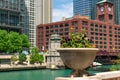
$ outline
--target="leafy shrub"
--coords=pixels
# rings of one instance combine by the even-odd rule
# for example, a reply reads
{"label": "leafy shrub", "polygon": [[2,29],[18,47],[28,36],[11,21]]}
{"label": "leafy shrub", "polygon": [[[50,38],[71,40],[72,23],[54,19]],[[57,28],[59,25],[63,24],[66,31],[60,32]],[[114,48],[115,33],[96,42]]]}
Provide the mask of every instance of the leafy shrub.
{"label": "leafy shrub", "polygon": [[19,55],[19,62],[22,63],[25,61],[26,61],[27,58],[25,54],[21,53]]}
{"label": "leafy shrub", "polygon": [[10,59],[13,63],[14,62],[18,60],[17,55],[12,55]]}
{"label": "leafy shrub", "polygon": [[81,32],[71,32],[69,35],[69,37],[63,37],[61,40],[61,45],[62,43],[61,47],[64,48],[92,48],[96,47],[91,44],[92,42],[92,40],[90,39],[88,39],[86,32],[84,30]]}

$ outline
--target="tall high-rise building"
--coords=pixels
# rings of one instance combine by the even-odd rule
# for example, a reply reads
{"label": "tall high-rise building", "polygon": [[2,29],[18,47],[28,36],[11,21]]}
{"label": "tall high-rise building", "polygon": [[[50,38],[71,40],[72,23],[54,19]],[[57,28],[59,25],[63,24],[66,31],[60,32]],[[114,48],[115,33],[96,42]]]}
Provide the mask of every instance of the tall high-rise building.
{"label": "tall high-rise building", "polygon": [[14,31],[22,33],[24,33],[28,36],[31,43],[31,47],[34,46],[36,46],[36,26],[39,24],[50,23],[52,20],[52,0],[0,0],[0,29],[5,29],[9,31]]}
{"label": "tall high-rise building", "polygon": [[77,14],[84,16],[89,16],[91,20],[92,19],[95,20],[96,18],[96,4],[100,1],[110,1],[114,4],[115,10],[114,8],[115,19],[114,19],[116,24],[120,24],[120,0],[73,0],[73,12],[75,16],[76,14],[79,15]]}
{"label": "tall high-rise building", "polygon": [[73,0],[73,7],[74,15],[79,15],[91,17],[91,0]]}
{"label": "tall high-rise building", "polygon": [[34,46],[36,46],[36,26],[39,24],[50,23],[52,20],[52,0],[25,0],[26,10],[26,18],[24,19],[28,19],[27,22],[28,25],[25,26],[29,26],[29,31],[28,29],[29,33],[28,36],[29,34],[29,39],[31,43],[31,47]]}
{"label": "tall high-rise building", "polygon": [[21,34],[22,29],[22,27],[21,29],[19,22],[20,24],[20,0],[0,0],[0,29],[4,29],[8,31],[13,31],[20,32]]}

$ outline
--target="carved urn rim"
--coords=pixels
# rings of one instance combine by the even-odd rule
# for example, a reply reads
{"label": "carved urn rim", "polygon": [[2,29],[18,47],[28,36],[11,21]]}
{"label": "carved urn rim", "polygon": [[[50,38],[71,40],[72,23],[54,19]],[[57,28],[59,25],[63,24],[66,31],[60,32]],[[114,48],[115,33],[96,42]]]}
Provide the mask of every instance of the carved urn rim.
{"label": "carved urn rim", "polygon": [[57,50],[100,50],[97,48],[57,48]]}

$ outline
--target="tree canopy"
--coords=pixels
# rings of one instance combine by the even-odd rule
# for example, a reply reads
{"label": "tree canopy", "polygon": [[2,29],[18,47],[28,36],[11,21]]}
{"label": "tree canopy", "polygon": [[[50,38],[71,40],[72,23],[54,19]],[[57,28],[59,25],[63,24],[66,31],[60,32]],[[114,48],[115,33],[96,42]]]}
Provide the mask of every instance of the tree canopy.
{"label": "tree canopy", "polygon": [[28,37],[24,34],[20,34],[16,32],[10,31],[12,32],[8,32],[4,30],[0,30],[0,52],[4,52],[7,53],[5,52],[11,53],[23,51],[22,50],[24,47],[26,48],[29,48],[30,44]]}
{"label": "tree canopy", "polygon": [[30,61],[32,63],[42,63],[44,59],[43,55],[38,53],[40,52],[39,51],[37,47],[32,47],[34,48],[31,48]]}

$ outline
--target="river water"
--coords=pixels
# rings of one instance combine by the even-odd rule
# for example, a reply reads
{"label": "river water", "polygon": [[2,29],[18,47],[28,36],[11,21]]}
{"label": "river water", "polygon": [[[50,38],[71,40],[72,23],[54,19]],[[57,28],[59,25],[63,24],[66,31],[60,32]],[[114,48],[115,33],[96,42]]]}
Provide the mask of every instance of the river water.
{"label": "river water", "polygon": [[[56,77],[63,77],[68,75],[73,71],[69,69],[54,70],[46,69],[41,69],[39,70],[33,70],[19,71],[4,72],[0,72],[0,80],[55,80]],[[93,70],[98,70],[96,69],[100,70],[100,69],[104,71],[104,69],[108,68],[109,67],[110,69],[111,65],[106,65],[108,66],[103,66],[95,67],[92,69],[90,69],[86,70],[90,73],[96,73],[101,71],[95,71]]]}
{"label": "river water", "polygon": [[46,69],[43,69],[39,70],[34,70],[20,71],[5,72],[0,72],[0,80],[55,80],[56,77],[61,77],[69,75],[72,70],[68,69],[63,70],[65,69],[61,70],[54,70]]}

